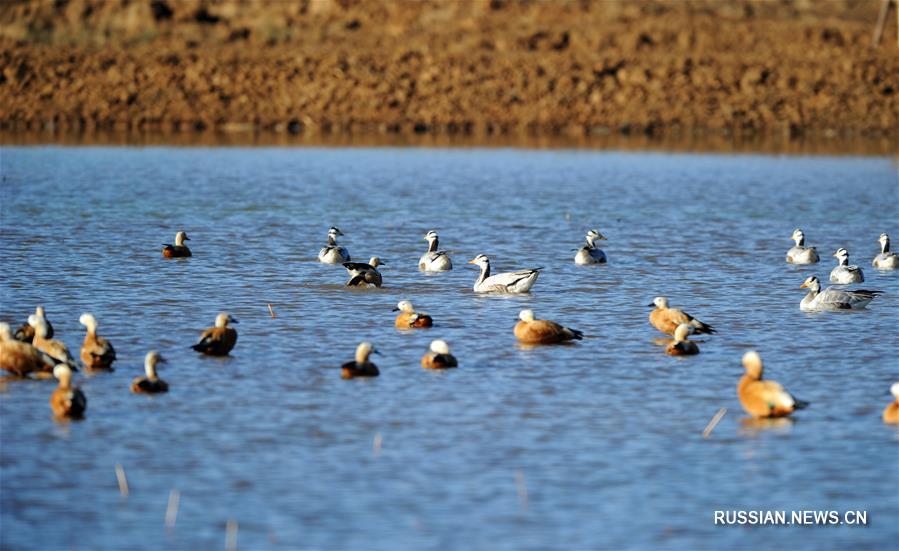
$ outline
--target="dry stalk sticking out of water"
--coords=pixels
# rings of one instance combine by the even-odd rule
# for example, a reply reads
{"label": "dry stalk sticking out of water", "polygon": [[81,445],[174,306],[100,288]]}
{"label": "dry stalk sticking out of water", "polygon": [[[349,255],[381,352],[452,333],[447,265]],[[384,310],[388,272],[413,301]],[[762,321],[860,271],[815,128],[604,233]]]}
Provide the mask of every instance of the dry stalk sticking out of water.
{"label": "dry stalk sticking out of water", "polygon": [[703,438],[708,438],[717,425],[727,412],[727,408],[722,407],[718,411],[713,417],[710,421],[706,427],[703,432]]}

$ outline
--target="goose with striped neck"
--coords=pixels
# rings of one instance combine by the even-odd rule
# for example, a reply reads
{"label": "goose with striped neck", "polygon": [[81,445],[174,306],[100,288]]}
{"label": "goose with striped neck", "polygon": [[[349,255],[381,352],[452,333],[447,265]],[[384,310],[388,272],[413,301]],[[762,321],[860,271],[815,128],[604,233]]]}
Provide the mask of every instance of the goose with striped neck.
{"label": "goose with striped neck", "polygon": [[527,293],[538,278],[541,267],[533,269],[490,275],[490,259],[482,253],[467,263],[477,265],[480,269],[480,274],[473,287],[474,291],[480,293],[503,293],[514,294]]}
{"label": "goose with striped neck", "polygon": [[436,231],[432,230],[426,234],[424,238],[429,244],[428,251],[420,258],[419,267],[420,271],[433,272],[440,272],[452,270],[452,262],[446,251],[438,250],[439,237]]}
{"label": "goose with striped neck", "polygon": [[894,270],[899,268],[899,254],[890,251],[890,239],[887,233],[882,233],[879,238],[879,242],[881,247],[881,253],[879,254],[873,259],[872,264],[875,268],[882,270]]}
{"label": "goose with striped neck", "polygon": [[318,257],[320,262],[328,264],[340,264],[351,261],[351,258],[346,248],[337,244],[337,237],[345,235],[336,227],[331,227],[328,232],[328,238],[327,245],[320,250]]}
{"label": "goose with striped neck", "polygon": [[574,261],[578,265],[601,264],[606,263],[607,259],[605,253],[595,245],[595,240],[606,240],[606,237],[601,234],[595,229],[591,229],[585,236],[586,244],[577,250]]}
{"label": "goose with striped neck", "polygon": [[810,275],[799,288],[808,288],[810,292],[801,300],[800,307],[801,311],[827,311],[856,310],[865,308],[877,295],[882,294],[882,291],[862,290],[845,290],[829,287],[822,291],[820,283],[817,277]]}
{"label": "goose with striped neck", "polygon": [[815,247],[805,247],[805,233],[797,227],[794,231],[791,237],[794,241],[795,245],[787,251],[786,258],[786,263],[797,264],[811,264],[819,262],[819,257]]}
{"label": "goose with striped neck", "polygon": [[830,282],[843,285],[854,283],[860,283],[864,281],[864,276],[862,270],[857,266],[853,265],[849,265],[849,252],[844,248],[840,248],[832,255],[838,259],[838,265],[830,272]]}

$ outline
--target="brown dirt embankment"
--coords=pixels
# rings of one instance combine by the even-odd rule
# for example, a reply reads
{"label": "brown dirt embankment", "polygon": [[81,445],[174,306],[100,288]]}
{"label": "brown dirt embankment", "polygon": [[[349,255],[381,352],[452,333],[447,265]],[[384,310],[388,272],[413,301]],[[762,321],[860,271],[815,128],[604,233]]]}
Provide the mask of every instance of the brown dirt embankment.
{"label": "brown dirt embankment", "polygon": [[776,2],[666,2],[458,0],[441,2],[326,0],[286,2],[163,0],[48,0],[2,3],[0,13],[0,127],[10,130],[125,130],[129,131],[264,130],[291,133],[561,134],[579,137],[621,133],[673,136],[699,133],[795,136],[875,136],[896,139],[899,126],[899,51],[896,46],[896,16],[892,13],[881,45],[870,47],[880,1]]}

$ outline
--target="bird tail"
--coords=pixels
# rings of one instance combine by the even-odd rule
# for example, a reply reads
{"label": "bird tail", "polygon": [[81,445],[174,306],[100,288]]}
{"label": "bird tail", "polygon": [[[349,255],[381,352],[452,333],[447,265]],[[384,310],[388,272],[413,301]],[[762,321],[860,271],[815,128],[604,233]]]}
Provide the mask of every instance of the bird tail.
{"label": "bird tail", "polygon": [[698,320],[696,320],[700,326],[695,329],[694,333],[699,334],[714,334],[718,332],[711,326],[702,322],[698,322]]}
{"label": "bird tail", "polygon": [[583,338],[583,332],[581,331],[570,328],[565,328],[571,333],[573,341],[574,340],[582,340]]}
{"label": "bird tail", "polygon": [[801,400],[794,397],[793,396],[794,404],[794,408],[798,410],[800,409],[804,409],[810,405],[811,404],[807,401]]}

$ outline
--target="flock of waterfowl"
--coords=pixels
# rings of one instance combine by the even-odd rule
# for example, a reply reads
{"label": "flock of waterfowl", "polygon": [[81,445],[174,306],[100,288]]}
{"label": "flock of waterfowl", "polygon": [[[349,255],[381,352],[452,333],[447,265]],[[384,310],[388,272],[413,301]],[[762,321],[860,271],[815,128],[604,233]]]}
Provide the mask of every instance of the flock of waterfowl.
{"label": "flock of waterfowl", "polygon": [[[72,385],[72,372],[82,368],[92,371],[111,370],[117,355],[111,343],[97,333],[98,322],[92,314],[84,312],[78,320],[87,329],[80,352],[80,366],[62,341],[54,340],[54,331],[43,307],[39,306],[14,334],[9,324],[0,322],[0,367],[17,377],[56,378],[59,384],[50,397],[51,410],[59,418],[78,418],[84,414],[88,402],[81,390]],[[775,381],[763,379],[763,363],[757,352],[749,351],[743,357],[744,374],[737,386],[738,398],[745,411],[755,418],[782,417],[809,405],[794,397]],[[665,353],[675,356],[699,354],[699,346],[688,338],[692,334],[716,334],[714,328],[679,309],[670,307],[666,297],[656,297],[651,304],[650,325],[674,339],[666,342]],[[862,309],[882,292],[859,289],[852,290],[832,287],[822,290],[818,278],[810,275],[800,287],[810,289],[799,305],[802,311],[829,311]],[[382,286],[382,277],[377,268],[384,263],[374,256],[368,263],[352,262],[348,250],[336,241],[343,234],[336,226],[328,230],[327,243],[318,253],[318,261],[327,264],[342,264],[350,276],[346,286]],[[527,293],[535,283],[542,267],[491,275],[489,257],[481,253],[469,262],[481,269],[472,289],[479,293]],[[538,319],[530,308],[521,311],[513,332],[517,340],[526,345],[556,344],[583,339],[583,333],[550,320]],[[231,325],[238,321],[223,311],[216,317],[214,326],[202,332],[193,350],[206,355],[227,356],[237,343],[237,332]],[[371,360],[371,355],[379,353],[370,342],[362,342],[357,347],[354,360],[341,365],[341,378],[378,377],[379,369]],[[169,385],[158,377],[155,366],[166,361],[157,351],[149,351],[145,358],[145,375],[134,379],[129,388],[134,393],[166,392]],[[419,269],[428,272],[443,272],[453,269],[448,251],[438,250],[439,237],[436,231],[429,231],[424,238],[428,243],[428,250],[419,260]],[[435,325],[432,316],[416,310],[409,300],[397,303],[395,325],[399,329],[429,328]],[[458,364],[447,343],[439,339],[431,342],[429,349],[421,359],[422,367],[428,369],[456,368]],[[839,262],[830,275],[831,282],[842,285],[865,281],[861,268],[848,264],[849,252],[841,247],[833,255]],[[596,230],[589,230],[584,246],[575,250],[574,263],[581,265],[607,263],[607,256],[594,242],[607,239]],[[813,264],[820,260],[815,247],[805,247],[805,234],[797,228],[791,236],[796,245],[787,251],[786,262],[794,264]],[[871,264],[882,271],[899,269],[899,255],[889,251],[889,237],[885,233],[880,235],[881,252]],[[176,234],[175,245],[165,244],[162,253],[165,258],[185,258],[193,255],[184,242],[190,239],[181,230]],[[890,387],[895,399],[883,412],[884,423],[899,423],[899,382]]]}

